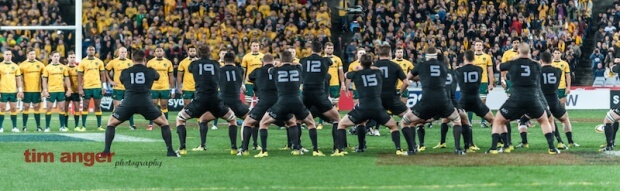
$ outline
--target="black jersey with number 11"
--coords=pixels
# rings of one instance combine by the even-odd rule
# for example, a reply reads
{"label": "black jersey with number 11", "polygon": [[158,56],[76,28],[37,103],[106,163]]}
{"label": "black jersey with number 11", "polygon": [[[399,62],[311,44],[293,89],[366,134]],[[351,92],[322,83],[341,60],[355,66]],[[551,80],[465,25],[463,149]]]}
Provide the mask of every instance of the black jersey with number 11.
{"label": "black jersey with number 11", "polygon": [[220,77],[219,81],[220,91],[220,95],[222,99],[227,98],[239,99],[240,95],[240,88],[242,84],[243,76],[243,70],[239,67],[232,65],[226,65],[220,68]]}

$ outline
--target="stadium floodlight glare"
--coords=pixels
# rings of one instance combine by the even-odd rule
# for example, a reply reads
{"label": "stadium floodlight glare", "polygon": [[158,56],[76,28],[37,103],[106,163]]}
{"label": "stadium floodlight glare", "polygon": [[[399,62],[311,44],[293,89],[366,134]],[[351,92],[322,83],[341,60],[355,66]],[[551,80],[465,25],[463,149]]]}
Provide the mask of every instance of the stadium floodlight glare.
{"label": "stadium floodlight glare", "polygon": [[75,41],[75,45],[76,61],[80,61],[82,58],[82,1],[76,1],[75,8],[75,25],[67,26],[0,26],[0,31],[13,30],[73,30],[75,35],[74,39]]}

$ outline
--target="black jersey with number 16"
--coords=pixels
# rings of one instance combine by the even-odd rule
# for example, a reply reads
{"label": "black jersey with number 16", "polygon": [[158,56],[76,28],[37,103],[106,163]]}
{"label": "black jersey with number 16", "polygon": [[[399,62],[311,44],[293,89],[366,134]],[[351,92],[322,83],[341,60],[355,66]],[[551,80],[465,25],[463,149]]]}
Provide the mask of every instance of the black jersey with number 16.
{"label": "black jersey with number 16", "polygon": [[151,93],[151,88],[154,82],[160,78],[159,74],[153,69],[141,64],[137,64],[122,71],[120,77],[121,83],[126,87],[125,94],[125,98],[123,103],[125,103],[129,106],[133,105],[136,106],[147,103],[151,103],[150,99]]}
{"label": "black jersey with number 16", "polygon": [[196,83],[196,90],[195,99],[206,98],[206,99],[217,98],[218,96],[218,87],[220,64],[214,60],[204,59],[200,59],[191,62],[189,66],[189,72],[192,73],[194,79]]}
{"label": "black jersey with number 16", "polygon": [[561,77],[562,73],[562,71],[558,68],[554,67],[550,65],[546,65],[541,67],[542,78],[540,80],[541,88],[544,95],[553,95],[557,94],[557,90],[559,85],[559,81]]}

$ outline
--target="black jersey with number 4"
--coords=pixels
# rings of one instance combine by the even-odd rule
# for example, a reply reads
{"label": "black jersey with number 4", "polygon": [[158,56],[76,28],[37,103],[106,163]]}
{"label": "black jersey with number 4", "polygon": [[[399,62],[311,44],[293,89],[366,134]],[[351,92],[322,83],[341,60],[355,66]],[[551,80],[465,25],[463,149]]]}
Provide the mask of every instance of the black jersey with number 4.
{"label": "black jersey with number 4", "polygon": [[200,59],[191,62],[189,66],[189,72],[192,73],[194,80],[196,83],[195,87],[196,89],[195,99],[204,98],[209,99],[218,97],[218,87],[220,64],[216,61],[208,59]]}
{"label": "black jersey with number 4", "polygon": [[219,83],[220,91],[220,95],[222,99],[227,98],[234,98],[238,99],[240,96],[240,88],[243,82],[243,71],[241,68],[234,65],[226,65],[220,68],[220,76]]}
{"label": "black jersey with number 4", "polygon": [[382,107],[381,102],[382,89],[383,79],[383,75],[381,70],[375,69],[363,69],[359,71],[348,72],[345,77],[352,80],[359,94],[359,108],[370,107]]}
{"label": "black jersey with number 4", "polygon": [[153,69],[149,68],[142,64],[136,64],[122,71],[120,77],[121,83],[126,87],[125,94],[125,101],[123,102],[129,106],[133,105],[138,106],[147,103],[151,103],[150,99],[151,93],[151,88],[154,82],[160,78],[159,74]]}
{"label": "black jersey with number 4", "polygon": [[257,97],[260,99],[272,99],[270,98],[277,99],[277,89],[275,86],[275,81],[273,77],[268,70],[274,66],[270,64],[256,69],[248,75],[248,81],[254,83],[254,87],[256,88]]}
{"label": "black jersey with number 4", "polygon": [[446,97],[445,85],[446,83],[448,70],[445,64],[441,62],[436,59],[432,59],[427,61],[420,63],[410,72],[413,76],[419,76],[420,81],[422,86],[422,97],[431,96],[427,98],[434,98],[435,96]]}
{"label": "black jersey with number 4", "polygon": [[382,73],[383,78],[382,87],[382,97],[391,97],[396,96],[397,90],[401,87],[396,87],[398,80],[403,80],[406,78],[406,74],[405,74],[400,66],[390,60],[382,59],[375,62],[374,66],[380,69]]}
{"label": "black jersey with number 4", "polygon": [[541,67],[542,78],[540,80],[541,88],[544,95],[553,95],[557,94],[557,90],[559,85],[559,79],[560,81],[562,75],[562,71],[558,68],[554,67],[550,65],[546,65]]}
{"label": "black jersey with number 4", "polygon": [[298,65],[284,64],[286,65],[271,68],[269,72],[275,80],[275,85],[277,89],[278,95],[278,99],[290,99],[291,97],[295,97],[299,98],[299,91],[301,83],[301,67]]}
{"label": "black jersey with number 4", "polygon": [[457,69],[458,76],[457,80],[461,91],[461,96],[466,96],[479,97],[479,88],[481,84],[481,80],[482,68],[478,66],[471,64],[467,64]]}
{"label": "black jersey with number 4", "polygon": [[520,58],[500,65],[500,71],[507,71],[510,77],[512,85],[511,90],[511,98],[519,100],[531,99],[533,96],[537,96],[537,90],[540,76],[541,68],[540,64],[528,58]]}
{"label": "black jersey with number 4", "polygon": [[313,54],[309,56],[301,59],[300,63],[302,66],[303,92],[324,92],[324,87],[325,80],[328,74],[329,67],[332,63],[331,59],[326,58],[321,56],[317,54]]}

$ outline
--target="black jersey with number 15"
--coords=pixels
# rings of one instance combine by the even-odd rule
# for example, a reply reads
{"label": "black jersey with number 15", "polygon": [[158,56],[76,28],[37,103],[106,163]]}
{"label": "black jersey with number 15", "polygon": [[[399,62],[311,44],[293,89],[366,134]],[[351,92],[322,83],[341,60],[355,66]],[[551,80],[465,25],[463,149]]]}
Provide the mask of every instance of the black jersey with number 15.
{"label": "black jersey with number 15", "polygon": [[189,71],[193,76],[196,83],[195,87],[196,89],[195,99],[204,98],[210,99],[218,97],[218,87],[220,64],[214,60],[204,59],[200,59],[191,62],[189,66]]}
{"label": "black jersey with number 15", "polygon": [[160,78],[159,74],[153,69],[141,64],[136,64],[122,71],[120,77],[121,83],[126,87],[125,94],[125,99],[124,103],[131,105],[140,105],[146,103],[150,103],[151,89],[154,82]]}
{"label": "black jersey with number 15", "polygon": [[521,100],[530,99],[534,96],[537,96],[537,90],[540,76],[541,68],[540,64],[528,58],[520,58],[500,65],[500,71],[507,71],[510,77],[512,85],[511,90],[511,94],[510,98]]}
{"label": "black jersey with number 15", "polygon": [[347,72],[346,78],[352,80],[359,94],[359,107],[381,107],[381,96],[382,92],[383,76],[381,70],[375,69],[364,69],[359,71]]}

